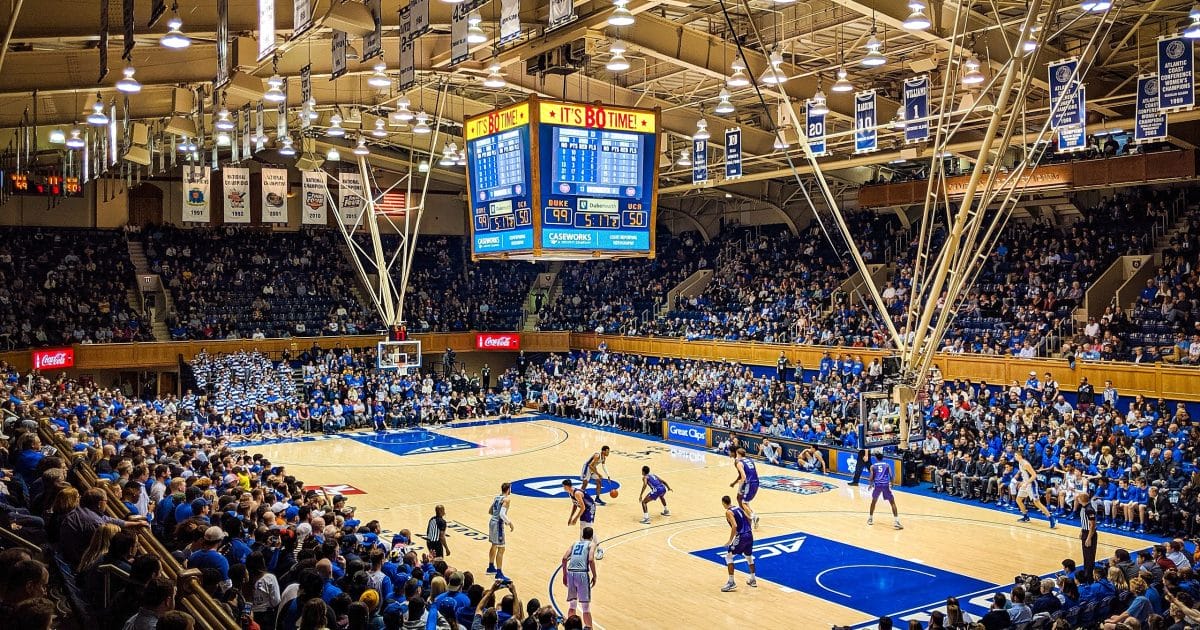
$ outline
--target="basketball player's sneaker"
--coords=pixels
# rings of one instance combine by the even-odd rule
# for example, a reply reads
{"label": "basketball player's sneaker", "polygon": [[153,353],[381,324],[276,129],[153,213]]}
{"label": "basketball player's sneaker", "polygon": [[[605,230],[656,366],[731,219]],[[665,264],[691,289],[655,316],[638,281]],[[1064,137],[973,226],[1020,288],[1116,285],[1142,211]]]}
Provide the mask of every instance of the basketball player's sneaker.
{"label": "basketball player's sneaker", "polygon": [[747,585],[751,587],[756,588],[757,586],[757,582],[756,578],[752,576],[746,582]]}
{"label": "basketball player's sneaker", "polygon": [[1018,522],[1029,522],[1030,518],[1028,514],[1024,514],[1021,518],[1018,519]]}
{"label": "basketball player's sneaker", "polygon": [[607,503],[601,499],[599,495],[595,498],[595,503],[602,506],[607,505]]}
{"label": "basketball player's sneaker", "polygon": [[493,564],[489,564],[488,569],[487,567],[486,573],[491,574],[497,573],[497,569],[496,568]]}
{"label": "basketball player's sneaker", "polygon": [[502,572],[498,570],[495,575],[495,580],[503,582],[511,580],[507,577]]}
{"label": "basketball player's sneaker", "polygon": [[661,513],[662,516],[670,516],[671,514],[669,510],[669,509],[664,508]]}
{"label": "basketball player's sneaker", "polygon": [[639,522],[642,524],[649,524],[651,523],[650,518],[647,516],[642,518]]}
{"label": "basketball player's sneaker", "polygon": [[737,587],[735,582],[729,580],[721,589],[722,592],[730,592],[736,590]]}
{"label": "basketball player's sneaker", "polygon": [[873,525],[873,517],[869,517],[867,523],[869,525]]}
{"label": "basketball player's sneaker", "polygon": [[752,521],[753,527],[755,530],[759,529],[759,525],[760,517],[759,517],[756,512],[752,517]]}
{"label": "basketball player's sneaker", "polygon": [[1057,524],[1057,520],[1054,514],[1050,514],[1049,519],[1049,528],[1051,529],[1055,529]]}
{"label": "basketball player's sneaker", "polygon": [[902,525],[898,519],[894,519],[894,529],[898,530],[902,530],[903,526]]}
{"label": "basketball player's sneaker", "polygon": [[603,549],[599,548],[597,548],[595,554],[595,556],[596,560],[600,560],[604,558],[604,553]]}

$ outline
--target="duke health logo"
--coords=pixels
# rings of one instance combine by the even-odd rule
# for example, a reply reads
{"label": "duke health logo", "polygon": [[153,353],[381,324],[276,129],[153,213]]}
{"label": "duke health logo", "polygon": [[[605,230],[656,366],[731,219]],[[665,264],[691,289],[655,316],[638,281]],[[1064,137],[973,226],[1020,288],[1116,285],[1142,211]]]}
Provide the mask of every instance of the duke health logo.
{"label": "duke health logo", "polygon": [[[569,496],[562,486],[562,480],[571,479],[575,488],[581,488],[582,484],[577,473],[554,476],[536,477],[513,481],[511,488],[513,494],[526,497],[548,499],[565,499]],[[621,486],[618,482],[611,480],[601,480],[601,493],[607,493]],[[595,486],[593,481],[588,486],[588,493],[593,495]]]}
{"label": "duke health logo", "polygon": [[777,476],[768,476],[760,478],[760,485],[765,488],[784,491],[804,495],[810,495],[827,492],[837,488],[833,484],[811,479],[781,475]]}
{"label": "duke health logo", "polygon": [[707,447],[707,430],[703,428],[693,425],[668,421],[667,426],[669,440],[703,447]]}

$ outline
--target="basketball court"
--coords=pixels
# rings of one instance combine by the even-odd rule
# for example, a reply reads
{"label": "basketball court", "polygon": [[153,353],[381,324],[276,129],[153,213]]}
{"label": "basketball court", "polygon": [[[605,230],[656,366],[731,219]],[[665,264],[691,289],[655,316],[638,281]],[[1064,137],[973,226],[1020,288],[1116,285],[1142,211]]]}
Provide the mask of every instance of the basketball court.
{"label": "basketball court", "polygon": [[[1065,524],[1051,531],[1043,519],[1018,525],[1016,513],[897,491],[904,530],[894,530],[886,503],[879,504],[874,527],[865,523],[870,496],[866,486],[851,488],[844,477],[813,475],[759,463],[763,486],[753,504],[762,521],[755,535],[759,587],[749,588],[739,570],[737,592],[719,592],[726,577],[722,552],[729,533],[720,499],[737,475],[728,456],[534,415],[507,421],[469,421],[446,427],[384,433],[364,432],[244,446],[252,453],[261,453],[308,484],[344,492],[364,522],[377,518],[386,529],[423,531],[437,504],[446,505],[451,566],[474,572],[477,581],[486,581],[488,508],[502,481],[513,482],[512,520],[504,566],[523,602],[534,596],[566,611],[559,566],[562,553],[577,539],[578,527],[566,525],[571,506],[559,482],[578,478],[585,459],[604,445],[612,447],[607,467],[621,495],[598,509],[596,528],[605,550],[593,596],[596,627],[613,630],[653,627],[827,627],[833,623],[867,628],[878,615],[890,614],[896,622],[924,618],[953,594],[973,617],[984,614],[993,592],[1008,591],[1018,573],[1055,574],[1063,557],[1079,557],[1078,528]],[[672,516],[660,517],[661,506],[651,508],[652,525],[642,525],[638,498],[641,466],[648,465],[674,488],[667,496]],[[1099,558],[1107,557],[1117,547],[1144,549],[1148,541],[1101,532]]]}

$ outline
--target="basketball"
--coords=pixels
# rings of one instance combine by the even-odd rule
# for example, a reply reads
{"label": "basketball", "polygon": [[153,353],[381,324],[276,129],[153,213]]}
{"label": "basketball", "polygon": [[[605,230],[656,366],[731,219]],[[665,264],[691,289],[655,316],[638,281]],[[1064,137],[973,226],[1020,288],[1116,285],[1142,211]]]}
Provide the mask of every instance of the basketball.
{"label": "basketball", "polygon": [[614,489],[609,492],[610,497],[613,498],[617,498],[619,493],[617,489]]}

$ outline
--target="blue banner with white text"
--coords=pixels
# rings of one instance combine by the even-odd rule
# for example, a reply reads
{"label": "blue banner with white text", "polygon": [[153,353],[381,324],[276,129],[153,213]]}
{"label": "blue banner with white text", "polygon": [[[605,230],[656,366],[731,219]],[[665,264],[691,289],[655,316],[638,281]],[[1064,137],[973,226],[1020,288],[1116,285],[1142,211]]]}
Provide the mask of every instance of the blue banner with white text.
{"label": "blue banner with white text", "polygon": [[874,90],[855,93],[855,153],[864,153],[876,151],[878,147],[877,118],[877,105],[876,94]]}
{"label": "blue banner with white text", "polygon": [[1134,143],[1150,142],[1164,140],[1167,136],[1167,115],[1159,108],[1159,91],[1160,85],[1157,75],[1143,75],[1137,79],[1137,92],[1134,135]]}
{"label": "blue banner with white text", "polygon": [[806,133],[808,145],[811,152],[816,156],[823,156],[826,152],[826,138],[825,125],[826,113],[813,113],[813,104],[810,102],[806,104]]}
{"label": "blue banner with white text", "polygon": [[928,119],[929,113],[929,78],[927,74],[916,77],[905,79],[903,89],[903,101],[905,124],[905,141],[910,143],[915,142],[923,142],[928,140],[930,128]]}
{"label": "blue banner with white text", "polygon": [[1195,105],[1195,90],[1193,40],[1181,37],[1173,37],[1158,39],[1159,108],[1165,111],[1189,109]]}
{"label": "blue banner with white text", "polygon": [[1078,61],[1074,59],[1067,59],[1048,64],[1048,68],[1050,95],[1050,104],[1052,112],[1051,129],[1057,129],[1064,126],[1083,125],[1083,109],[1079,95],[1081,91],[1081,84],[1077,75]]}
{"label": "blue banner with white text", "polygon": [[692,179],[694,184],[708,181],[708,168],[707,149],[708,141],[705,139],[693,139],[693,160]]}
{"label": "blue banner with white text", "polygon": [[727,128],[725,132],[725,179],[732,179],[742,177],[742,157],[741,134],[740,128]]}
{"label": "blue banner with white text", "polygon": [[[1057,146],[1059,152],[1069,152],[1085,150],[1087,146],[1087,134],[1086,119],[1082,119],[1079,123],[1062,125],[1055,130],[1057,135]],[[1075,108],[1081,113],[1086,111],[1086,89],[1083,85],[1075,92],[1076,104]]]}

